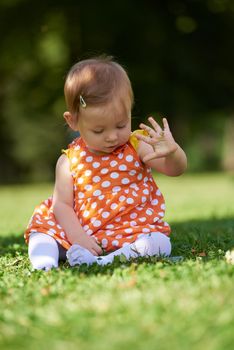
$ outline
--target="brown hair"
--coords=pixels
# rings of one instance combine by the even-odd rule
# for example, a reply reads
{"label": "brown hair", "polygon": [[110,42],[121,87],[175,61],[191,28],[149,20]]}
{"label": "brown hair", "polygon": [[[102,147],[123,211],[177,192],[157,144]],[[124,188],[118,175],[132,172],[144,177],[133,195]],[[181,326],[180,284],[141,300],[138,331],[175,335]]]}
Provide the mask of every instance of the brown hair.
{"label": "brown hair", "polygon": [[134,98],[131,83],[126,72],[122,66],[113,60],[112,56],[101,56],[99,57],[93,58],[81,61],[72,66],[66,78],[64,89],[65,99],[69,112],[75,115],[79,113],[81,103],[80,96],[82,96],[83,100],[87,106],[94,106],[109,103],[116,96],[120,95],[121,92],[125,94],[123,98],[128,98],[132,108]]}

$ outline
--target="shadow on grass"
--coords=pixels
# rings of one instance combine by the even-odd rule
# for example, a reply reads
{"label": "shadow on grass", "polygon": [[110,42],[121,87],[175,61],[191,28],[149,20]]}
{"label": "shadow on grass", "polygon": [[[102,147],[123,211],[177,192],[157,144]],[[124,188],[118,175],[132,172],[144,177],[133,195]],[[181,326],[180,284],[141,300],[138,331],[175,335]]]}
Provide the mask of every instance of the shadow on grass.
{"label": "shadow on grass", "polygon": [[[202,256],[206,258],[220,258],[221,254],[223,256],[225,251],[234,247],[234,218],[224,218],[220,219],[214,218],[215,219],[203,220],[192,220],[184,222],[171,224],[172,230],[171,240],[172,244],[172,256],[183,256],[184,259],[196,258],[198,256]],[[24,240],[23,233],[22,235],[0,236],[0,254],[12,257],[21,255],[27,255],[27,251],[28,247]],[[60,269],[65,270],[69,269],[72,273],[77,274],[84,273],[85,275],[102,274],[112,274],[116,268],[120,268],[123,262],[118,256],[112,265],[101,267],[96,264],[91,266],[84,265],[70,269],[68,262],[60,263]],[[128,262],[124,261],[124,266],[130,266],[135,262],[135,266],[145,263],[154,264],[159,261],[169,264],[173,263],[162,257],[150,257],[148,258],[138,258],[137,263],[133,260]]]}

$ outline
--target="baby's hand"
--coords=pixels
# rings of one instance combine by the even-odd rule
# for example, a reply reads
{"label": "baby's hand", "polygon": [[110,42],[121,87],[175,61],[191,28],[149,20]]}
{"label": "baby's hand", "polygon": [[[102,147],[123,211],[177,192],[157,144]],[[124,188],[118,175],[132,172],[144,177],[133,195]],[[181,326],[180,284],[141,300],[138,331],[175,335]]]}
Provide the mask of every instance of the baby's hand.
{"label": "baby's hand", "polygon": [[172,135],[166,118],[163,118],[163,123],[164,129],[162,129],[158,123],[151,117],[149,117],[149,121],[153,128],[150,127],[142,123],[140,124],[140,128],[146,131],[149,136],[144,136],[140,134],[136,134],[136,137],[141,140],[152,146],[152,151],[143,158],[143,163],[153,159],[158,158],[166,157],[172,154],[177,150],[178,146],[175,141]]}

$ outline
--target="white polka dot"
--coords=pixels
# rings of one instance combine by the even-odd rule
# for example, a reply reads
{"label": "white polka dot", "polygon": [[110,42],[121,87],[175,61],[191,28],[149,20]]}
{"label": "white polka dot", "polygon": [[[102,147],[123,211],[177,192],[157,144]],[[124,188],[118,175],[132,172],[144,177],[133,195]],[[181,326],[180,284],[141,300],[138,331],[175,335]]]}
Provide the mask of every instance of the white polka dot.
{"label": "white polka dot", "polygon": [[50,226],[55,226],[55,223],[54,222],[49,220],[48,223]]}
{"label": "white polka dot", "polygon": [[134,176],[136,174],[136,170],[131,170],[130,172],[129,170],[129,175],[132,176]]}
{"label": "white polka dot", "polygon": [[127,163],[128,162],[132,162],[133,160],[133,156],[132,155],[128,155],[126,158]]}
{"label": "white polka dot", "polygon": [[161,209],[165,210],[165,204],[162,204],[161,207]]}
{"label": "white polka dot", "polygon": [[103,174],[107,174],[109,170],[107,168],[103,168],[102,170],[101,168],[101,173]]}
{"label": "white polka dot", "polygon": [[81,158],[82,157],[86,155],[86,153],[87,152],[83,151],[81,152],[80,153]]}
{"label": "white polka dot", "polygon": [[159,189],[156,191],[156,195],[159,196],[161,195],[161,191]]}
{"label": "white polka dot", "polygon": [[89,235],[92,235],[93,234],[93,230],[90,229],[85,232]]}
{"label": "white polka dot", "polygon": [[113,187],[112,191],[114,192],[118,192],[122,189],[121,188],[120,186],[117,186]]}
{"label": "white polka dot", "polygon": [[119,211],[120,212],[124,211],[126,208],[125,206],[124,206],[120,208]]}
{"label": "white polka dot", "polygon": [[95,162],[91,165],[95,168],[97,168],[101,165],[100,164],[99,162]]}
{"label": "white polka dot", "polygon": [[53,235],[57,233],[55,229],[50,228],[47,232],[49,235]]}
{"label": "white polka dot", "polygon": [[147,195],[149,194],[149,190],[148,189],[144,189],[143,192],[146,196]]}
{"label": "white polka dot", "polygon": [[141,180],[143,177],[144,176],[140,173],[137,177],[138,180]]}
{"label": "white polka dot", "polygon": [[125,242],[121,245],[124,247],[130,245],[130,243],[129,242]]}
{"label": "white polka dot", "polygon": [[83,226],[84,231],[87,231],[89,229],[89,225],[84,225],[86,226]]}
{"label": "white polka dot", "polygon": [[106,230],[106,235],[111,236],[109,235],[113,235],[114,231],[108,230]]}
{"label": "white polka dot", "polygon": [[86,170],[84,174],[86,176],[90,176],[92,173],[92,171],[90,170]]}
{"label": "white polka dot", "polygon": [[138,206],[135,208],[139,211],[142,211],[143,209],[143,207],[139,206]]}
{"label": "white polka dot", "polygon": [[65,239],[65,232],[61,231],[63,232],[60,232],[60,236],[61,238]]}
{"label": "white polka dot", "polygon": [[146,218],[145,217],[141,217],[140,219],[139,217],[139,221],[144,222],[146,221]]}
{"label": "white polka dot", "polygon": [[114,227],[114,225],[113,224],[109,224],[105,227],[108,229],[113,229]]}
{"label": "white polka dot", "polygon": [[138,187],[136,183],[134,183],[136,182],[132,183],[129,187],[136,189]]}
{"label": "white polka dot", "polygon": [[84,198],[84,193],[80,192],[78,194],[79,199],[80,198]]}
{"label": "white polka dot", "polygon": [[111,167],[114,167],[118,164],[117,161],[111,161],[110,164]]}
{"label": "white polka dot", "polygon": [[40,225],[44,224],[41,222],[42,221],[36,220],[36,223]]}
{"label": "white polka dot", "polygon": [[122,195],[122,196],[119,197],[119,201],[121,202],[125,201],[126,197]]}
{"label": "white polka dot", "polygon": [[74,164],[78,162],[78,158],[77,157],[74,157],[71,159],[71,163]]}
{"label": "white polka dot", "polygon": [[153,222],[156,222],[160,219],[158,217],[154,217]]}
{"label": "white polka dot", "polygon": [[132,195],[135,197],[138,197],[138,194],[134,191],[132,191]]}
{"label": "white polka dot", "polygon": [[106,211],[102,213],[102,217],[105,218],[106,218],[110,216],[110,213]]}
{"label": "white polka dot", "polygon": [[94,176],[93,179],[94,182],[96,183],[100,182],[101,178],[98,176]]}
{"label": "white polka dot", "polygon": [[160,212],[157,214],[161,217],[164,217],[164,212]]}
{"label": "white polka dot", "polygon": [[79,178],[78,180],[78,184],[82,184],[84,180],[83,178]]}
{"label": "white polka dot", "polygon": [[125,189],[124,191],[127,195],[129,193],[129,189]]}
{"label": "white polka dot", "polygon": [[100,185],[105,188],[106,188],[110,186],[111,185],[110,181],[105,181]]}
{"label": "white polka dot", "polygon": [[143,228],[142,231],[144,233],[149,233],[150,231],[150,229],[148,228]]}
{"label": "white polka dot", "polygon": [[152,205],[154,206],[158,204],[158,200],[157,199],[153,199],[151,202]]}
{"label": "white polka dot", "polygon": [[80,146],[78,145],[74,147],[75,150],[79,150],[80,148]]}
{"label": "white polka dot", "polygon": [[84,217],[88,217],[90,213],[89,212],[88,210],[85,210],[83,214]]}
{"label": "white polka dot", "polygon": [[112,243],[113,246],[119,246],[119,241],[117,240],[113,240]]}
{"label": "white polka dot", "polygon": [[86,184],[84,188],[86,188],[84,189],[88,191],[92,190],[92,185],[88,184],[87,185]]}
{"label": "white polka dot", "polygon": [[118,216],[116,219],[115,217],[115,222],[120,222],[121,220],[120,216],[119,218]]}
{"label": "white polka dot", "polygon": [[133,204],[134,202],[135,201],[131,198],[128,198],[127,201],[128,204]]}
{"label": "white polka dot", "polygon": [[84,210],[86,206],[85,205],[84,203],[83,203],[80,209],[83,210]]}
{"label": "white polka dot", "polygon": [[116,239],[120,239],[123,238],[123,235],[119,234],[117,236],[116,234]]}
{"label": "white polka dot", "polygon": [[147,199],[144,195],[141,199],[142,203],[145,203]]}
{"label": "white polka dot", "polygon": [[127,233],[132,233],[133,231],[133,229],[132,228],[128,228],[124,230],[126,234]]}
{"label": "white polka dot", "polygon": [[147,209],[146,212],[147,215],[152,215],[153,213],[152,209]]}
{"label": "white polka dot", "polygon": [[131,181],[127,178],[123,178],[121,181],[122,184],[127,184]]}
{"label": "white polka dot", "polygon": [[94,201],[91,205],[91,208],[94,209],[97,207],[97,203],[95,202]]}
{"label": "white polka dot", "polygon": [[119,206],[115,203],[112,203],[110,207],[113,211],[114,210]]}
{"label": "white polka dot", "polygon": [[119,159],[122,159],[123,157],[123,153],[119,153],[118,156]]}
{"label": "white polka dot", "polygon": [[102,195],[98,196],[98,198],[99,200],[103,200],[105,196],[103,195]]}
{"label": "white polka dot", "polygon": [[136,161],[135,164],[136,167],[139,167],[140,165],[138,161]]}
{"label": "white polka dot", "polygon": [[130,226],[136,226],[138,224],[134,221],[130,221]]}
{"label": "white polka dot", "polygon": [[96,219],[93,223],[94,228],[95,227],[97,227],[101,226],[101,221],[97,220]]}
{"label": "white polka dot", "polygon": [[95,190],[93,193],[94,196],[100,196],[102,194],[100,190]]}
{"label": "white polka dot", "polygon": [[148,180],[148,177],[144,177],[144,183],[148,182],[149,178]]}
{"label": "white polka dot", "polygon": [[138,215],[137,213],[131,213],[130,216],[131,219],[135,219]]}
{"label": "white polka dot", "polygon": [[92,162],[93,161],[93,157],[92,156],[88,156],[87,158],[86,156],[86,161],[88,162]]}
{"label": "white polka dot", "polygon": [[106,248],[108,245],[108,240],[105,238],[103,238],[101,242],[103,248]]}
{"label": "white polka dot", "polygon": [[104,160],[109,160],[109,156],[106,156],[102,157],[102,161],[103,160],[106,161]]}
{"label": "white polka dot", "polygon": [[119,177],[119,174],[116,172],[112,172],[110,175],[111,178],[115,179]]}
{"label": "white polka dot", "polygon": [[126,171],[127,170],[127,166],[124,164],[123,164],[119,166],[119,170],[122,171]]}

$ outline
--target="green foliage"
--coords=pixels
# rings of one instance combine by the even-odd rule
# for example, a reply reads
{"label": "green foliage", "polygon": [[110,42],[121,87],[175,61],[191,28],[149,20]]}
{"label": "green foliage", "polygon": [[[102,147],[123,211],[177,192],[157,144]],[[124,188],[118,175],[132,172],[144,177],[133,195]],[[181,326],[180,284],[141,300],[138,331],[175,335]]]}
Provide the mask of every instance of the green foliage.
{"label": "green foliage", "polygon": [[[167,116],[176,138],[187,149],[193,165],[191,171],[220,169],[222,165],[222,140],[223,124],[233,113],[234,72],[233,63],[234,8],[231,0],[164,1],[160,2],[121,0],[113,3],[110,8],[108,0],[93,2],[71,0],[67,2],[61,1],[43,0],[34,2],[32,12],[32,2],[28,0],[3,0],[0,5],[0,28],[2,35],[0,39],[1,54],[0,59],[1,86],[0,93],[0,115],[1,121],[0,138],[1,154],[0,181],[51,180],[53,176],[53,166],[60,153],[60,149],[65,147],[70,136],[63,129],[63,113],[66,109],[63,97],[64,78],[70,66],[79,59],[103,53],[111,54],[127,68],[135,90],[135,102],[133,128],[137,128],[140,122],[150,115],[160,113]],[[218,133],[215,125],[221,123]]]}
{"label": "green foliage", "polygon": [[172,240],[173,248],[172,256],[182,256],[183,260],[159,258],[142,258],[137,261],[126,262],[122,257],[116,259],[112,265],[101,267],[97,265],[70,268],[67,263],[61,263],[59,269],[48,272],[32,271],[27,256],[27,249],[21,234],[34,205],[49,195],[53,189],[51,185],[9,186],[0,188],[0,196],[2,212],[0,223],[0,347],[4,349],[40,349],[48,346],[51,350],[67,348],[72,349],[102,350],[109,349],[156,349],[195,350],[203,348],[211,350],[230,350],[233,346],[233,291],[233,266],[227,263],[224,256],[226,251],[234,247],[233,177],[222,174],[185,176],[172,179],[161,177],[157,179],[168,203],[167,208],[167,217],[173,228]]}

